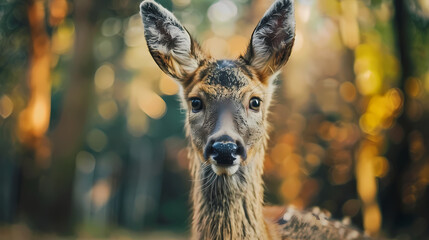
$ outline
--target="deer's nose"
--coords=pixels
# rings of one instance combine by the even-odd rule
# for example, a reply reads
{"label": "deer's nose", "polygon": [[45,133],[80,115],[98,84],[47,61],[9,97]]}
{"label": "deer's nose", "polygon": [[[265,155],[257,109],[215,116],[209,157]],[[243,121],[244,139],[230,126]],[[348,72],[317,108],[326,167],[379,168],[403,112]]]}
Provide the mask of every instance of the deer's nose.
{"label": "deer's nose", "polygon": [[212,139],[205,148],[204,153],[204,157],[207,159],[211,158],[216,161],[217,164],[226,165],[233,165],[238,156],[240,156],[242,160],[246,160],[246,152],[243,145],[240,141],[234,141],[230,136],[224,135],[216,139]]}
{"label": "deer's nose", "polygon": [[212,154],[211,154],[214,160],[219,164],[228,165],[232,165],[234,160],[236,159],[237,155],[236,155],[238,147],[237,144],[230,142],[226,143],[220,142],[215,142],[212,146]]}

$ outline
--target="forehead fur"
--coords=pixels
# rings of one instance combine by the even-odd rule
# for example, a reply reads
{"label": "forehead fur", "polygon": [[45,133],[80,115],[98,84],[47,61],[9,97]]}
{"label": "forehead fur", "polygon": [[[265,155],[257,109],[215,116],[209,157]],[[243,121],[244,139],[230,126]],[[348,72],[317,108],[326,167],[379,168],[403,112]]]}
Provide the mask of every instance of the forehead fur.
{"label": "forehead fur", "polygon": [[212,95],[220,95],[227,94],[240,95],[245,90],[253,89],[254,88],[261,83],[255,71],[251,67],[239,60],[219,60],[217,61],[209,62],[198,69],[198,70],[194,75],[192,81],[186,89],[187,95],[198,95],[197,92],[202,91]]}
{"label": "forehead fur", "polygon": [[234,61],[228,60],[221,60],[216,62],[201,72],[200,76],[202,81],[209,85],[216,85],[219,87],[240,89],[249,83],[249,76],[246,75],[243,70],[247,68],[247,67],[238,63]]}

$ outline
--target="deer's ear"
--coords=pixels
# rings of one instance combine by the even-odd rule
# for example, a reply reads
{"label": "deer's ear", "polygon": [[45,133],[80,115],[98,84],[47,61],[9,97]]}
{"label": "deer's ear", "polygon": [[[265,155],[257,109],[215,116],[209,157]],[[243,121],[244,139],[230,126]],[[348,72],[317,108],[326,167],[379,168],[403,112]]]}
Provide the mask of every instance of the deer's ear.
{"label": "deer's ear", "polygon": [[162,71],[179,81],[183,81],[188,76],[194,72],[205,58],[197,42],[193,40],[187,31],[180,23],[172,13],[157,3],[152,0],[145,0],[140,5],[140,11],[144,26],[144,33],[150,53]]}
{"label": "deer's ear", "polygon": [[258,71],[266,76],[270,76],[274,74],[286,63],[290,56],[295,36],[295,24],[293,0],[277,0],[265,14],[256,27],[252,35],[251,41],[245,54],[242,58],[245,60]]}

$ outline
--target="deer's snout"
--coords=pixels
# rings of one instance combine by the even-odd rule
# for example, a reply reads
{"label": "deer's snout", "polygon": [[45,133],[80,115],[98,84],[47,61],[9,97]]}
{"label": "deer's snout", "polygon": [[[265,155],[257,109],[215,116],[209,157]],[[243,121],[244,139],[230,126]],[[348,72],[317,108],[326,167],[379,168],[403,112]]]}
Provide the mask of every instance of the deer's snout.
{"label": "deer's snout", "polygon": [[212,156],[215,161],[219,164],[228,165],[232,165],[234,160],[236,159],[236,155],[237,149],[238,148],[237,144],[229,142],[228,143],[216,142],[212,145],[212,147],[213,151]]}
{"label": "deer's snout", "polygon": [[217,164],[222,165],[227,165],[225,166],[237,164],[237,162],[233,162],[240,156],[242,160],[246,160],[246,152],[240,140],[233,140],[230,136],[224,135],[218,138],[210,140],[206,146],[204,152],[204,157],[207,159],[212,158]]}

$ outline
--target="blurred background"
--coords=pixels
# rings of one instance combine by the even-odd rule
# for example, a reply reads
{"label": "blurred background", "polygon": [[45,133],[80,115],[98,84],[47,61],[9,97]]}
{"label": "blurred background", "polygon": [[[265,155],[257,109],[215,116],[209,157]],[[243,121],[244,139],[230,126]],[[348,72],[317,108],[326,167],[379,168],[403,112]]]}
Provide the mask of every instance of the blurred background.
{"label": "blurred background", "polygon": [[[190,211],[189,195],[191,182],[187,169],[188,163],[184,127],[184,111],[180,109],[177,96],[178,86],[158,69],[147,50],[137,0],[1,0],[0,8],[0,239],[89,239],[185,239],[189,237]],[[273,129],[265,163],[266,201],[275,204],[292,204],[302,209],[316,205],[330,211],[335,218],[348,217],[352,223],[374,236],[402,239],[429,239],[429,43],[429,0],[296,0],[296,39],[290,62],[279,77],[276,101],[271,118]],[[266,0],[158,0],[161,4],[172,11],[212,56],[219,58],[236,57],[245,50],[255,26],[272,1]]]}

